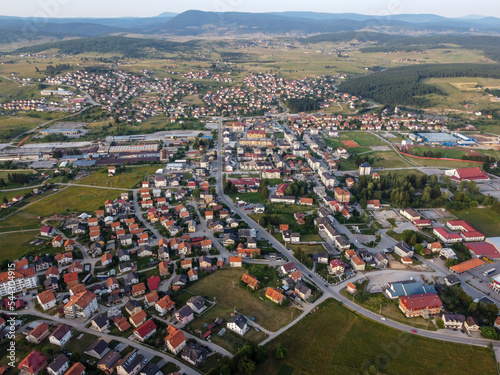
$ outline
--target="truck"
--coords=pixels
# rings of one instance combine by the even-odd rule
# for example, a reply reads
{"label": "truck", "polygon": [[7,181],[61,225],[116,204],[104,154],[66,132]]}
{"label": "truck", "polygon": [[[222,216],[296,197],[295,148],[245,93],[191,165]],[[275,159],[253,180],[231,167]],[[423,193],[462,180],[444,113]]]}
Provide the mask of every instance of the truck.
{"label": "truck", "polygon": [[492,269],[489,269],[485,271],[484,271],[483,275],[486,276],[494,272],[495,270],[495,268],[490,268]]}

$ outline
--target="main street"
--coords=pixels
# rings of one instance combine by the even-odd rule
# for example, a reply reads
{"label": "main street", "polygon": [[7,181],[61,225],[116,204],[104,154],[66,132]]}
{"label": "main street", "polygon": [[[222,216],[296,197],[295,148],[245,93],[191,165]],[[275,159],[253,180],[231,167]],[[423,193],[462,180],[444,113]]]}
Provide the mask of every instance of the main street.
{"label": "main street", "polygon": [[[343,303],[347,307],[359,314],[383,324],[405,332],[414,334],[415,328],[389,319],[381,320],[379,315],[356,304],[349,299],[340,294],[346,283],[344,282],[334,286],[325,283],[317,274],[310,270],[297,259],[294,257],[293,252],[289,250],[274,237],[264,228],[247,215],[245,211],[236,206],[230,198],[226,196],[223,190],[223,180],[222,176],[223,166],[223,144],[222,140],[223,124],[223,118],[218,119],[219,124],[216,168],[217,166],[217,178],[216,191],[219,199],[229,207],[232,212],[236,213],[252,227],[258,230],[260,237],[269,242],[273,248],[287,257],[290,261],[295,263],[297,269],[307,278],[316,284],[319,289],[324,293]],[[457,343],[474,345],[479,346],[486,346],[490,343],[499,348],[500,344],[494,341],[484,339],[456,336],[448,332],[443,330],[435,332],[422,330],[418,330],[416,334],[424,337]],[[297,319],[288,326],[291,326],[300,319]]]}

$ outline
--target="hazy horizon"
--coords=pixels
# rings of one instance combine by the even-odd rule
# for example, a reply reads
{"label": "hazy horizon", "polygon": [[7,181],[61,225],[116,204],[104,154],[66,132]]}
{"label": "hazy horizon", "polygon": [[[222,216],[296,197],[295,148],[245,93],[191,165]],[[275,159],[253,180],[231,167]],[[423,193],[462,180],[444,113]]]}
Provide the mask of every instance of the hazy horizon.
{"label": "hazy horizon", "polygon": [[88,0],[84,2],[69,0],[24,0],[21,2],[6,4],[0,13],[5,16],[54,18],[76,18],[80,17],[91,18],[148,17],[158,16],[163,13],[181,13],[187,10],[196,10],[220,12],[248,12],[257,13],[293,11],[335,13],[354,13],[378,16],[387,16],[403,14],[433,14],[453,18],[477,15],[500,17],[500,2],[492,4],[491,0],[478,0],[472,4],[462,0],[454,1],[452,6],[431,0],[422,0],[418,2],[406,0],[353,0],[348,3],[336,1],[309,1],[305,7],[303,1],[291,0],[276,0],[272,2],[261,0],[203,0],[186,0],[180,4],[172,1],[150,0],[145,3],[127,0]]}

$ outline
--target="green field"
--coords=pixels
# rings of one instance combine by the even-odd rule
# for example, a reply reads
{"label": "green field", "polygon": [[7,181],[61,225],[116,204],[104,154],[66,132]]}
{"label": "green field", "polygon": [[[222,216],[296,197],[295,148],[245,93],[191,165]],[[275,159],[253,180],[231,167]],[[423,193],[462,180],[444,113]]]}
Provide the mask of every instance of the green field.
{"label": "green field", "polygon": [[264,290],[260,290],[254,293],[251,292],[249,288],[245,289],[239,285],[241,277],[246,270],[242,268],[235,268],[231,269],[222,269],[208,276],[193,284],[187,288],[191,295],[201,295],[212,301],[216,300],[220,313],[228,315],[235,310],[246,315],[254,317],[256,323],[271,331],[275,331],[289,323],[300,315],[300,311],[294,308],[278,306],[264,297]]}
{"label": "green field", "polygon": [[14,197],[19,195],[23,196],[32,192],[34,190],[30,188],[27,189],[18,190],[12,191],[4,191],[0,190],[0,199],[4,200],[3,199],[5,196],[9,201]]}
{"label": "green field", "polygon": [[396,152],[392,151],[385,151],[383,152],[379,152],[368,154],[369,156],[374,158],[373,167],[378,168],[401,168],[410,167],[411,165],[399,156]]}
{"label": "green field", "polygon": [[30,130],[36,127],[41,124],[40,119],[22,116],[2,116],[0,119],[0,142],[7,142],[11,141],[15,138],[21,134]]}
{"label": "green field", "polygon": [[[498,109],[498,103],[494,103],[490,101],[490,97],[483,91],[487,88],[494,89],[500,88],[500,79],[472,77],[453,77],[451,78],[432,78],[423,80],[424,84],[435,86],[443,91],[448,95],[444,96],[430,95],[434,102],[433,108],[443,110],[466,111],[486,109]],[[469,105],[469,109],[465,108],[463,104],[466,101]]]}
{"label": "green field", "polygon": [[450,168],[465,168],[478,167],[482,167],[482,164],[463,161],[444,160],[422,159],[412,157],[404,155],[405,160],[406,159],[418,166],[425,166],[443,168],[449,169]]}
{"label": "green field", "polygon": [[104,206],[104,202],[108,199],[114,199],[120,196],[120,191],[95,188],[86,188],[74,186],[70,186],[55,193],[48,195],[22,210],[19,211],[4,220],[0,221],[0,232],[22,229],[31,229],[40,227],[41,219],[59,214],[79,213],[86,212],[91,213]]}
{"label": "green field", "polygon": [[36,231],[27,231],[18,233],[4,234],[0,233],[0,262],[6,259],[11,260],[18,259],[22,257],[26,254],[36,249],[35,247],[29,244],[35,237],[39,233]]}
{"label": "green field", "polygon": [[90,175],[74,182],[77,184],[91,185],[114,188],[125,188],[127,189],[136,188],[138,184],[144,181],[145,177],[153,174],[162,166],[156,165],[146,165],[144,166],[130,166],[126,167],[125,171],[117,173],[115,176],[109,177],[108,176],[107,168],[96,171]]}
{"label": "green field", "polygon": [[450,212],[458,218],[465,220],[474,227],[478,230],[484,234],[489,237],[493,237],[500,236],[500,215],[488,208],[483,208],[479,209],[475,208],[476,209],[470,209],[458,211],[456,210],[450,210]]}
{"label": "green field", "polygon": [[[374,365],[373,374],[438,375],[443,374],[466,375],[473,373],[488,375],[496,374],[494,360],[487,349],[423,338],[398,331],[363,317],[345,308],[339,303],[333,300],[329,300],[322,304],[319,311],[310,314],[288,330],[266,345],[271,352],[279,343],[289,349],[290,355],[283,361],[278,361],[271,356],[258,367],[258,373],[273,375],[280,373],[280,369],[286,365],[294,368],[293,374],[314,375],[336,374],[341,375],[366,374],[369,366]],[[471,363],[475,364],[471,371]]]}
{"label": "green field", "polygon": [[[266,203],[266,200],[265,200],[260,192],[256,192],[258,193],[242,193],[232,194],[228,195],[234,200],[232,201],[236,202],[239,200],[248,203],[255,203],[253,204],[262,203]],[[238,200],[236,198],[240,198]]]}

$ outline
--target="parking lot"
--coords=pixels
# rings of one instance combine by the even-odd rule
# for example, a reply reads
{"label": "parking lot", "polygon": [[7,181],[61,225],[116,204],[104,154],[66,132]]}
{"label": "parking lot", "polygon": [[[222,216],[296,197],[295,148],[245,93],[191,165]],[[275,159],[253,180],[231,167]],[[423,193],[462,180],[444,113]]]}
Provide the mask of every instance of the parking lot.
{"label": "parking lot", "polygon": [[380,211],[374,211],[372,212],[374,217],[384,228],[388,228],[392,227],[391,223],[387,220],[393,219],[397,222],[402,220],[401,216],[398,214],[393,210],[382,210]]}

